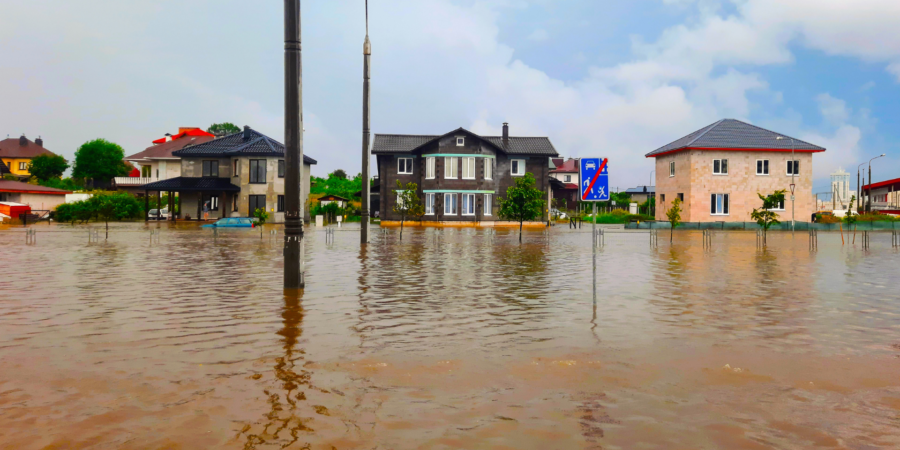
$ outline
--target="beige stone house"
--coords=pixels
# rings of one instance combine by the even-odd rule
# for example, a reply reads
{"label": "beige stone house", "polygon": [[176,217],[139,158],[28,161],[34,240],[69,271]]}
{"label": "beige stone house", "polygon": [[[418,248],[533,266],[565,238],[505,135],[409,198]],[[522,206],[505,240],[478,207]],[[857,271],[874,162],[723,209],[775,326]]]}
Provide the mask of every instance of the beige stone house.
{"label": "beige stone house", "polygon": [[[171,154],[179,158],[181,163],[180,176],[143,185],[141,189],[150,196],[160,192],[179,193],[177,200],[180,204],[181,218],[217,219],[227,217],[248,217],[258,208],[269,212],[270,222],[283,222],[285,205],[285,180],[284,145],[246,126],[243,131],[176,151]],[[301,201],[304,206],[309,193],[311,165],[318,163],[304,154],[301,194]],[[304,214],[308,221],[308,211],[304,207]],[[174,200],[175,196],[169,194],[169,198]]]}
{"label": "beige stone house", "polygon": [[815,200],[812,192],[813,154],[826,150],[818,146],[733,119],[723,119],[647,154],[656,160],[656,192],[657,198],[656,219],[667,220],[665,214],[675,197],[683,200],[682,221],[687,222],[748,222],[753,209],[762,206],[758,194],[767,195],[781,189],[786,191],[785,203],[776,210],[781,221],[790,221],[792,212],[791,183],[795,185],[793,202],[794,220],[807,223],[815,209]]}

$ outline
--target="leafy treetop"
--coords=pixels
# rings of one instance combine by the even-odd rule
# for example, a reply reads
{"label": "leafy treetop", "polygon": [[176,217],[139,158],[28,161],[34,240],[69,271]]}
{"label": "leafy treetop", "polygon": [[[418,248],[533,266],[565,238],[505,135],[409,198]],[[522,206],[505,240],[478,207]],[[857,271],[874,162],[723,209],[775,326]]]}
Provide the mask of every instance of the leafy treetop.
{"label": "leafy treetop", "polygon": [[107,181],[115,177],[126,176],[130,170],[123,161],[124,151],[121,146],[103,139],[96,139],[83,144],[75,153],[75,160],[72,175],[75,178],[93,179]]}
{"label": "leafy treetop", "polygon": [[68,162],[61,156],[52,154],[43,154],[35,157],[30,161],[29,170],[30,174],[39,180],[60,179],[65,171],[69,166]]}
{"label": "leafy treetop", "polygon": [[231,134],[236,133],[242,131],[239,127],[229,122],[221,123],[212,124],[206,131],[210,133],[218,136]]}

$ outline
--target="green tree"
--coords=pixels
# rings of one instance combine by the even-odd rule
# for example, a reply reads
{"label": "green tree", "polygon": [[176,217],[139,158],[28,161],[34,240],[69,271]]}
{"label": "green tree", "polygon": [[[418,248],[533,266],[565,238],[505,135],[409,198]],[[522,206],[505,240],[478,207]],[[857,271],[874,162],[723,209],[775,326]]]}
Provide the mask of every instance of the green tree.
{"label": "green tree", "polygon": [[524,221],[531,221],[541,217],[546,203],[543,192],[535,188],[535,179],[532,173],[526,173],[524,177],[517,178],[515,186],[512,186],[507,189],[507,198],[499,198],[500,207],[498,213],[501,219],[519,222],[519,241],[521,244],[522,238],[522,229]]}
{"label": "green tree", "polygon": [[239,127],[229,122],[220,123],[212,124],[206,131],[217,136],[233,134],[242,131]]}
{"label": "green tree", "polygon": [[108,181],[115,177],[125,176],[130,172],[124,160],[124,151],[121,146],[103,139],[96,139],[83,144],[75,153],[74,167],[72,174],[73,178],[79,178],[104,181]]}
{"label": "green tree", "polygon": [[[858,218],[859,217],[853,214],[855,212],[853,208],[854,203],[856,200],[856,196],[852,195],[850,200],[847,211],[842,220],[848,227],[848,233],[849,235],[850,228],[854,226]],[[852,243],[855,244],[855,237],[856,233],[854,228],[853,240]],[[842,235],[842,241],[843,239],[843,233]]]}
{"label": "green tree", "polygon": [[252,215],[258,219],[258,224],[261,225],[265,224],[269,217],[269,213],[263,208],[257,208]]}
{"label": "green tree", "polygon": [[30,161],[28,169],[31,175],[41,181],[61,178],[65,170],[69,168],[69,164],[62,156],[50,154],[43,154],[35,157]]}
{"label": "green tree", "polygon": [[56,215],[55,217],[58,222],[69,222],[73,225],[77,222],[85,223],[91,220],[94,214],[86,201],[77,201],[77,202],[61,204],[56,207]]}
{"label": "green tree", "polygon": [[771,225],[780,223],[778,216],[772,209],[777,209],[779,205],[783,204],[785,197],[785,190],[778,190],[767,196],[757,193],[763,203],[760,209],[754,208],[751,214],[751,218],[756,221],[759,226],[763,228],[763,245],[767,245],[767,232]]}
{"label": "green tree", "polygon": [[400,180],[397,180],[397,189],[392,191],[397,200],[393,208],[394,212],[400,214],[401,222],[400,239],[402,242],[402,237],[404,222],[409,218],[419,218],[424,215],[424,207],[418,195],[418,187],[416,183],[410,182],[404,187]]}
{"label": "green tree", "polygon": [[670,223],[670,245],[673,241],[674,228],[681,224],[681,211],[682,213],[681,205],[682,201],[678,198],[675,198],[670,209],[666,211],[666,215]]}
{"label": "green tree", "polygon": [[347,175],[345,171],[342,169],[336,169],[331,175],[335,178],[345,180],[347,179]]}
{"label": "green tree", "polygon": [[106,232],[106,240],[108,237],[109,221],[116,221],[141,217],[142,206],[134,196],[125,192],[112,192],[108,193],[96,194],[87,200],[88,206],[97,218],[105,222]]}

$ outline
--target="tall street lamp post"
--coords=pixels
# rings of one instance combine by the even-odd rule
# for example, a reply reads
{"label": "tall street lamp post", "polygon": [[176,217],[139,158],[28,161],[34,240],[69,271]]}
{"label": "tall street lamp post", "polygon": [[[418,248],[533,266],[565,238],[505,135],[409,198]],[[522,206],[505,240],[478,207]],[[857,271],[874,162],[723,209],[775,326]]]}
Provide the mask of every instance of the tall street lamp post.
{"label": "tall street lamp post", "polygon": [[284,0],[285,90],[285,202],[284,289],[303,288],[305,284],[302,259],[303,219],[301,215],[302,165],[303,158],[302,95],[301,28],[301,13],[300,0]]}
{"label": "tall street lamp post", "polygon": [[[648,203],[650,211],[648,211],[651,215],[655,217],[655,189],[653,193],[653,194],[648,197]],[[651,188],[654,184],[654,176],[655,170],[652,170],[650,174],[650,186]],[[654,200],[650,201],[649,202],[649,198],[651,198]]]}
{"label": "tall street lamp post", "polygon": [[360,233],[361,244],[367,244],[368,238],[370,187],[369,182],[370,156],[369,152],[370,140],[370,69],[371,47],[368,34],[368,17],[367,0],[366,2],[366,33],[363,52],[364,58],[363,89],[363,125],[362,148],[362,166],[361,175],[362,179],[361,204],[361,235]]}
{"label": "tall street lamp post", "polygon": [[868,192],[866,198],[867,202],[866,203],[866,212],[871,212],[871,189],[872,181],[871,166],[871,162],[875,159],[877,159],[885,156],[887,154],[882,154],[871,159],[868,164],[868,171],[869,187]]}
{"label": "tall street lamp post", "polygon": [[[798,165],[794,155],[794,147],[795,147],[793,138],[789,138],[791,142],[791,162],[789,166],[791,171],[791,182],[790,187],[791,193],[792,215],[791,225],[792,237],[793,237],[795,229],[795,193],[794,195],[795,187],[795,175],[798,171],[797,167]],[[779,136],[775,139],[782,140],[787,138]]]}

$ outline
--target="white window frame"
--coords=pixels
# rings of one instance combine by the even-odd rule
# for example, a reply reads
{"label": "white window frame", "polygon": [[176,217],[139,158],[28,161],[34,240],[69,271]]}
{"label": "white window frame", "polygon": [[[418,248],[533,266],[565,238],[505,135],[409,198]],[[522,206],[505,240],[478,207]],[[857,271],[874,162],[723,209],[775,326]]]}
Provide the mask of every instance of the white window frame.
{"label": "white window frame", "polygon": [[426,157],[426,179],[435,179],[436,171],[436,157]]}
{"label": "white window frame", "polygon": [[[397,173],[401,175],[409,175],[413,174],[413,158],[407,158],[398,158],[398,168]],[[408,171],[401,171],[401,162],[405,160],[409,162],[405,165],[405,169],[408,169]]]}
{"label": "white window frame", "polygon": [[[462,167],[462,179],[471,180],[476,179],[476,170],[475,157],[461,157]],[[469,176],[467,176],[467,172],[469,172]]]}
{"label": "white window frame", "polygon": [[675,175],[675,161],[670,161],[669,166],[669,177],[674,177]]}
{"label": "white window frame", "polygon": [[791,176],[791,161],[793,161],[794,162],[793,167],[794,172],[793,176],[799,176],[799,160],[789,160],[787,161],[786,162],[786,174],[787,176]]}
{"label": "white window frame", "polygon": [[[769,174],[769,168],[770,164],[768,159],[759,159],[755,161],[757,161],[756,168],[756,175],[759,176],[768,176]],[[760,172],[760,163],[762,163],[763,172]]]}
{"label": "white window frame", "polygon": [[444,166],[444,179],[457,179],[458,175],[458,157],[445,157]]}
{"label": "white window frame", "polygon": [[484,158],[484,180],[493,180],[493,158]]}
{"label": "white window frame", "polygon": [[571,175],[567,174],[565,176],[564,174],[564,179],[563,181],[567,183],[571,183]]}
{"label": "white window frame", "polygon": [[425,215],[434,215],[435,213],[434,209],[436,197],[436,193],[425,193]]}
{"label": "white window frame", "polygon": [[399,208],[403,208],[404,207],[404,203],[401,197],[402,193],[405,193],[405,191],[398,191],[397,194],[396,203]]}
{"label": "white window frame", "polygon": [[[510,166],[511,176],[524,176],[526,172],[525,169],[525,159],[510,159]],[[521,170],[519,173],[514,172],[513,170],[516,165],[517,162]]]}
{"label": "white window frame", "polygon": [[465,144],[465,138],[463,137],[456,137],[456,146],[464,146]]}
{"label": "white window frame", "polygon": [[[728,159],[724,158],[717,159],[712,159],[712,171],[713,175],[720,175],[718,176],[728,175]],[[716,162],[720,163],[719,164],[719,172],[716,171]],[[723,166],[725,170],[722,171]]]}
{"label": "white window frame", "polygon": [[461,206],[460,211],[462,216],[474,216],[476,213],[476,205],[475,194],[464,193],[460,194],[461,200]]}
{"label": "white window frame", "polygon": [[444,193],[444,215],[457,215],[458,207],[458,201],[457,194],[453,193]]}
{"label": "white window frame", "polygon": [[[711,202],[710,215],[717,216],[730,216],[730,197],[729,193],[711,193]],[[718,200],[721,195],[722,199],[722,209],[716,208],[718,212],[712,212],[713,205],[719,206],[717,205],[719,204]],[[712,196],[716,196],[714,200]]]}
{"label": "white window frame", "polygon": [[770,211],[784,211],[785,209],[785,200],[782,200],[780,205],[776,205],[776,207],[775,208],[771,208]]}
{"label": "white window frame", "polygon": [[18,170],[27,170],[27,162],[19,162],[19,166]]}
{"label": "white window frame", "polygon": [[483,216],[492,216],[492,198],[493,194],[483,194]]}

